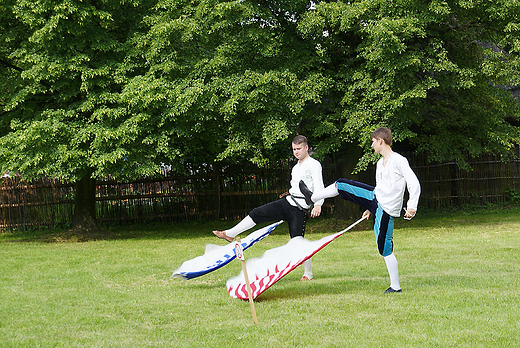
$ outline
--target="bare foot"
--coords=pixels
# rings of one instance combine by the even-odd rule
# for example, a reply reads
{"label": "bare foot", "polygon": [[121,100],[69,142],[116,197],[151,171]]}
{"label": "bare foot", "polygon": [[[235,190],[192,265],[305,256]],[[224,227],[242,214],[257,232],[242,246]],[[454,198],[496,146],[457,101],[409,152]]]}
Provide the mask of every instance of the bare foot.
{"label": "bare foot", "polygon": [[223,239],[229,242],[231,242],[233,241],[233,237],[227,236],[224,231],[215,231],[217,230],[213,231],[213,232],[218,238]]}

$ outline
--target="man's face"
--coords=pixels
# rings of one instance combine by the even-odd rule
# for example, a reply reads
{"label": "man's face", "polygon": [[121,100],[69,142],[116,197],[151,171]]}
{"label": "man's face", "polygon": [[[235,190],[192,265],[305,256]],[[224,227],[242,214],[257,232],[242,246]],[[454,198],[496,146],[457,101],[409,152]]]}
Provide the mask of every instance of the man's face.
{"label": "man's face", "polygon": [[380,154],[382,147],[383,140],[381,138],[375,139],[377,138],[372,138],[372,142],[371,146],[376,154]]}
{"label": "man's face", "polygon": [[304,143],[296,144],[292,143],[293,155],[299,160],[305,158],[308,154],[308,145],[304,145]]}

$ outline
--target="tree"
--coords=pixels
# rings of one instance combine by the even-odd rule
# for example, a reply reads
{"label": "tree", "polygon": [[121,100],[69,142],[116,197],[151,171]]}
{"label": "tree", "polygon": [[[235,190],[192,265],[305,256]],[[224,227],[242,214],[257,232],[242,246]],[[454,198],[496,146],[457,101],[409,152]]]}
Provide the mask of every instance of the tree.
{"label": "tree", "polygon": [[8,0],[3,3],[0,13],[1,30],[0,73],[9,83],[0,89],[1,112],[0,133],[0,162],[3,170],[18,170],[27,179],[42,176],[59,178],[76,183],[74,227],[87,232],[97,228],[95,217],[95,179],[108,176],[129,178],[146,176],[158,170],[161,161],[175,162],[177,154],[169,151],[169,129],[165,131],[157,114],[140,112],[131,99],[132,94],[147,93],[135,83],[147,68],[146,60],[136,48],[135,40],[139,33],[148,30],[143,21],[155,2],[146,0],[38,1]]}
{"label": "tree", "polygon": [[[42,176],[53,177],[76,183],[76,192],[73,228],[89,231],[97,228],[95,217],[95,179],[108,177],[129,179],[158,173],[161,163],[169,164],[176,171],[212,165],[227,145],[228,127],[234,123],[228,116],[242,100],[228,100],[229,90],[237,88],[248,94],[251,85],[268,86],[274,81],[282,95],[288,80],[294,79],[291,73],[272,71],[264,73],[251,72],[250,77],[242,78],[232,71],[244,61],[226,63],[228,53],[242,55],[240,46],[233,42],[235,33],[243,44],[253,38],[240,34],[240,27],[251,19],[248,12],[254,9],[253,4],[223,3],[216,1],[173,1],[137,0],[37,1],[7,0],[0,12],[2,31],[0,53],[0,73],[8,82],[0,92],[2,119],[0,123],[0,163],[3,170],[20,171],[26,179]],[[244,107],[258,110],[269,103],[261,93]],[[249,151],[247,141],[240,147],[247,150],[241,155],[254,157],[256,150]],[[273,34],[259,30],[258,44]],[[251,42],[252,50],[257,52],[263,49]],[[248,126],[242,133],[255,136]],[[276,140],[282,137],[272,132],[268,135]],[[237,77],[244,86],[236,85]],[[255,105],[261,97],[263,105]],[[252,118],[249,126],[256,124]]]}

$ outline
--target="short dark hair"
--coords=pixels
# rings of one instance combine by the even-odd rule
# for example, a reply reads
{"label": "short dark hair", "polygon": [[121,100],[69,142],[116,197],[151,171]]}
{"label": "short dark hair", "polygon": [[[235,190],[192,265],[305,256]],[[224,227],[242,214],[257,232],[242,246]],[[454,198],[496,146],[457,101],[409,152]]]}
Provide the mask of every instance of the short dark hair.
{"label": "short dark hair", "polygon": [[293,144],[301,144],[308,145],[308,142],[306,137],[302,135],[297,135],[292,141]]}
{"label": "short dark hair", "polygon": [[383,139],[387,145],[392,145],[392,133],[390,129],[385,127],[380,127],[373,132],[371,136],[371,139]]}

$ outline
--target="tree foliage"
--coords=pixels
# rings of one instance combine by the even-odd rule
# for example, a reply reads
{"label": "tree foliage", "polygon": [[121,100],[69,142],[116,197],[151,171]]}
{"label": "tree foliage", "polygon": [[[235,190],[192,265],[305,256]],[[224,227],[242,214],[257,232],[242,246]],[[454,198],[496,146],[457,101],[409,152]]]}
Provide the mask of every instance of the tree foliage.
{"label": "tree foliage", "polygon": [[146,8],[152,6],[145,1],[12,1],[7,2],[2,23],[6,18],[8,24],[2,36],[2,55],[0,59],[9,70],[16,72],[3,106],[3,117],[11,122],[2,129],[0,158],[4,169],[20,170],[27,177],[46,175],[74,181],[88,175],[99,176],[122,173],[148,174],[154,166],[151,162],[156,153],[145,141],[147,134],[153,126],[144,114],[134,113],[128,106],[121,102],[122,93],[128,84],[142,69],[142,60],[136,59],[137,54],[133,49],[132,40],[136,33],[144,29],[142,21]]}
{"label": "tree foliage", "polygon": [[[515,1],[432,1],[399,0],[389,1],[319,2],[315,11],[308,11],[299,25],[299,32],[306,38],[316,41],[317,53],[323,57],[323,66],[335,82],[330,99],[335,101],[329,113],[312,120],[318,136],[325,137],[326,151],[339,147],[342,142],[354,141],[368,147],[370,132],[378,126],[388,126],[393,129],[396,139],[414,144],[418,151],[428,153],[430,160],[456,160],[463,164],[466,150],[473,156],[485,152],[507,153],[513,145],[519,141],[518,122],[518,105],[508,92],[496,87],[519,83],[518,56],[519,3]],[[363,163],[371,156],[368,150]]]}
{"label": "tree foliage", "polygon": [[139,49],[146,53],[150,66],[146,79],[175,91],[171,98],[164,100],[164,109],[170,122],[177,123],[179,117],[187,119],[192,127],[189,132],[198,138],[209,139],[224,147],[212,152],[218,160],[252,161],[261,164],[273,154],[278,157],[282,147],[288,148],[287,138],[296,133],[303,116],[311,117],[308,104],[319,104],[323,94],[331,82],[315,68],[320,63],[313,50],[314,43],[302,39],[297,33],[297,19],[309,6],[308,2],[292,1],[279,5],[265,1],[202,1],[186,6],[172,0],[162,0],[147,20],[151,29],[142,37]]}

